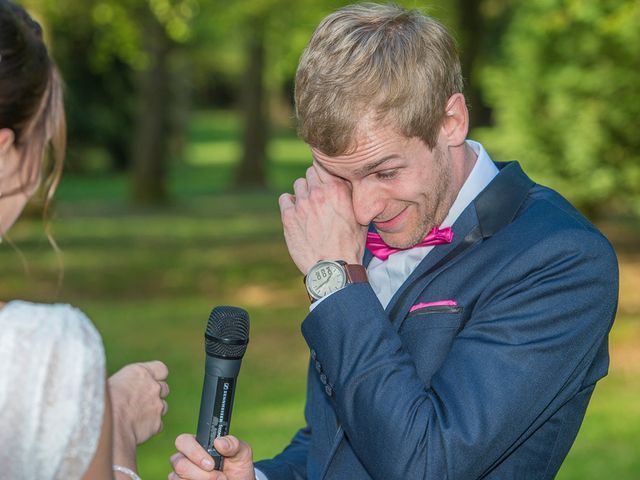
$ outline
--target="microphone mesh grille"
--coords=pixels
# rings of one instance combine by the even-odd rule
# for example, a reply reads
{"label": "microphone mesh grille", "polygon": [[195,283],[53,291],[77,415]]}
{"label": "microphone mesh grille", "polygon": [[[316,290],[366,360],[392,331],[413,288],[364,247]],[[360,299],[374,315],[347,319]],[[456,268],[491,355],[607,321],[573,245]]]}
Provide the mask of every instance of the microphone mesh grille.
{"label": "microphone mesh grille", "polygon": [[212,309],[209,318],[205,334],[205,347],[206,353],[217,357],[238,359],[242,358],[246,350],[249,336],[249,315],[245,310],[237,307],[227,306],[219,306]]}

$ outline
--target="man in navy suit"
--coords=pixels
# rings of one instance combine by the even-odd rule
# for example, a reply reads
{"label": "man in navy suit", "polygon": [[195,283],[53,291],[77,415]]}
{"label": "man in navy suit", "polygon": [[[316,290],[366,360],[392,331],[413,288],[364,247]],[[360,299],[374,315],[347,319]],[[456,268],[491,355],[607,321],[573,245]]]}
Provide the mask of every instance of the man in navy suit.
{"label": "man in navy suit", "polygon": [[300,135],[311,148],[313,164],[280,201],[285,237],[291,257],[302,272],[312,304],[301,330],[310,348],[306,424],[278,457],[253,464],[249,446],[232,437],[217,440],[216,447],[226,456],[224,476],[203,463],[207,456],[189,435],[178,437],[172,478],[285,479],[553,479],[576,436],[595,385],[608,369],[607,337],[616,311],[618,274],[615,254],[606,239],[559,194],[530,180],[516,163],[494,163],[481,144],[467,140],[468,120],[458,57],[452,39],[441,25],[422,14],[394,7],[368,4],[347,7],[327,17],[318,27],[301,59],[296,78],[296,103]]}

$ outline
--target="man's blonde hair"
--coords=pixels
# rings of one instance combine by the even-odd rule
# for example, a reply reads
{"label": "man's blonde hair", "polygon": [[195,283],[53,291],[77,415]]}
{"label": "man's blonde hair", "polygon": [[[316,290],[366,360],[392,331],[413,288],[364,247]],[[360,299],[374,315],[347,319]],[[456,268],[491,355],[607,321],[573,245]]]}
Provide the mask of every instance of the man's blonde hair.
{"label": "man's blonde hair", "polygon": [[372,115],[375,121],[394,128],[408,138],[417,137],[423,140],[431,149],[435,147],[439,130],[445,113],[446,103],[451,95],[462,91],[463,85],[460,64],[454,40],[440,23],[416,10],[406,10],[398,6],[364,3],[345,7],[328,16],[319,24],[301,57],[296,76],[295,95],[298,133],[305,142],[327,155],[333,156],[343,154],[354,148],[359,124],[365,116]]}

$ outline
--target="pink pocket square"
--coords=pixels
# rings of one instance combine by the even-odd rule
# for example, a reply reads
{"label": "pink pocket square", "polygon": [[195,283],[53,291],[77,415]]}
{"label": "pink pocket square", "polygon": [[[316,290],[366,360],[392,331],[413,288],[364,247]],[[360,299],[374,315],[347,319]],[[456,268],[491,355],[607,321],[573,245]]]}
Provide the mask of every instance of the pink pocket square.
{"label": "pink pocket square", "polygon": [[442,300],[440,301],[431,302],[423,303],[419,303],[412,306],[409,312],[412,312],[416,310],[421,309],[428,307],[439,306],[456,306],[458,305],[456,301],[454,300]]}

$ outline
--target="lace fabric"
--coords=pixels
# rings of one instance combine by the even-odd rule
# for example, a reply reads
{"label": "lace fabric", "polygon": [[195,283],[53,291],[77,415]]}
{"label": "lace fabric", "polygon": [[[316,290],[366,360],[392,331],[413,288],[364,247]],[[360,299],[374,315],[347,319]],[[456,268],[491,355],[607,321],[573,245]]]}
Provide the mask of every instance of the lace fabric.
{"label": "lace fabric", "polygon": [[101,429],[104,406],[105,384],[105,357],[101,337],[88,318],[80,311],[68,305],[44,305],[18,301],[8,302],[0,311],[0,477],[9,479],[68,480],[81,479],[96,451]]}

